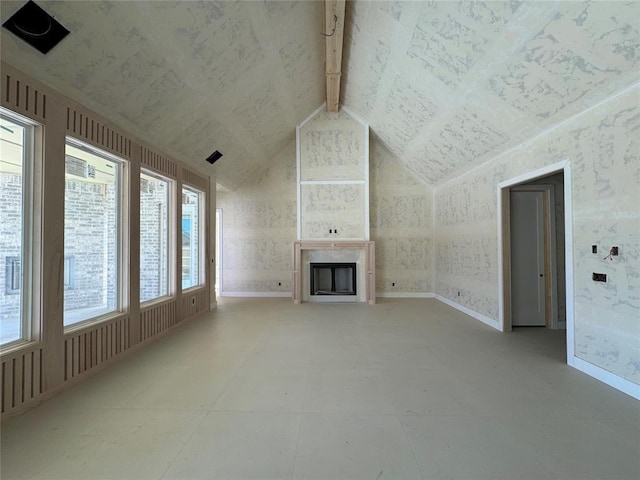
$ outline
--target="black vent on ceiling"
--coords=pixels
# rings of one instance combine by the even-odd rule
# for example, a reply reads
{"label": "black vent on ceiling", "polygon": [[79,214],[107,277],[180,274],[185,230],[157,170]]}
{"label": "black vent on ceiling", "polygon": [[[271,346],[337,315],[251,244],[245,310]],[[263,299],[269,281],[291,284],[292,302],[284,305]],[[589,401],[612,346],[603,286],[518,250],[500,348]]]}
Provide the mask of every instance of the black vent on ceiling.
{"label": "black vent on ceiling", "polygon": [[224,155],[217,150],[213,152],[206,160],[208,163],[213,164],[223,156]]}
{"label": "black vent on ceiling", "polygon": [[2,25],[3,27],[10,31],[21,39],[41,52],[41,53],[46,54],[64,38],[70,32],[39,6],[30,0]]}

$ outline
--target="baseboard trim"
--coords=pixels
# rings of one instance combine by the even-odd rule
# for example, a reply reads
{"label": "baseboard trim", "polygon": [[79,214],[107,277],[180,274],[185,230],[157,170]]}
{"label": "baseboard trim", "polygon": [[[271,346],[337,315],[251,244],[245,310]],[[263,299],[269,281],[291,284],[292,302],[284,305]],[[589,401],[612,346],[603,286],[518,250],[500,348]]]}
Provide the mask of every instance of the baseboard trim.
{"label": "baseboard trim", "polygon": [[474,318],[491,327],[496,329],[500,331],[502,330],[499,322],[487,316],[470,309],[438,294],[435,294],[435,298],[444,303]]}
{"label": "baseboard trim", "polygon": [[634,383],[626,379],[584,360],[574,356],[572,359],[569,359],[568,364],[580,371],[602,382],[634,398],[640,400],[640,385]]}
{"label": "baseboard trim", "polygon": [[423,292],[378,292],[376,295],[377,298],[435,298],[435,293]]}
{"label": "baseboard trim", "polygon": [[292,294],[289,292],[229,292],[225,291],[220,293],[219,297],[243,297],[266,298],[266,297],[273,298],[292,298]]}

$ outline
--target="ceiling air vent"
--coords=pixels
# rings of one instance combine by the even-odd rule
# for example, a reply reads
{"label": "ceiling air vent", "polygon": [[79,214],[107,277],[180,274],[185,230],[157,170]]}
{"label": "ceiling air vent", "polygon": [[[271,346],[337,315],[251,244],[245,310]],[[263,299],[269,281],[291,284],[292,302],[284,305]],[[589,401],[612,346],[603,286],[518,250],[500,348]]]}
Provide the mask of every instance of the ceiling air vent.
{"label": "ceiling air vent", "polygon": [[64,38],[70,32],[39,6],[30,0],[2,25],[3,27],[10,31],[18,37],[45,55]]}
{"label": "ceiling air vent", "polygon": [[213,164],[223,156],[224,155],[217,150],[216,149],[206,160],[207,162],[213,165]]}

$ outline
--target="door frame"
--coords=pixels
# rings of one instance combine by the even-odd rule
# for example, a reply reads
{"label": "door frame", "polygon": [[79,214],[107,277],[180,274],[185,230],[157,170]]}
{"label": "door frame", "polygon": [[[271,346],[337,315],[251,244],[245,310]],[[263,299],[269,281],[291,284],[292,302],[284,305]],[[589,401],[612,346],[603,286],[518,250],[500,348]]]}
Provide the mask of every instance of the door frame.
{"label": "door frame", "polygon": [[565,160],[512,178],[499,183],[497,187],[498,266],[499,325],[502,331],[511,331],[510,276],[511,267],[510,256],[510,191],[512,187],[556,173],[563,173],[564,183],[565,249],[565,258],[566,332],[567,362],[570,366],[574,364],[574,284],[573,261],[573,218],[571,168],[569,160]]}

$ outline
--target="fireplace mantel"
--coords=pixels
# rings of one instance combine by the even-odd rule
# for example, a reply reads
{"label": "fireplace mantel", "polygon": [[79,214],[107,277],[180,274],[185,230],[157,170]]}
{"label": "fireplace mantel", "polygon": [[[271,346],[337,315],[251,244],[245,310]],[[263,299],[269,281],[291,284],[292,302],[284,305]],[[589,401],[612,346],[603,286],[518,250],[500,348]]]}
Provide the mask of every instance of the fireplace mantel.
{"label": "fireplace mantel", "polygon": [[302,254],[303,250],[326,250],[349,249],[361,249],[364,253],[365,263],[364,267],[365,275],[358,288],[364,288],[366,303],[371,304],[375,304],[375,242],[371,241],[359,241],[347,240],[343,241],[321,240],[302,240],[294,242],[293,257],[293,293],[292,297],[294,305],[302,303],[302,286],[303,282],[302,275],[303,268],[302,261]]}

